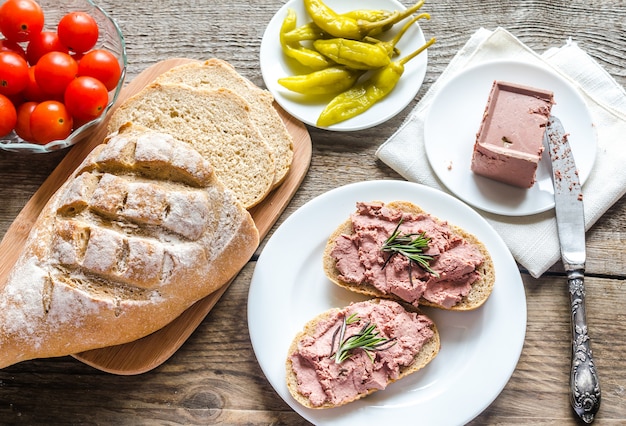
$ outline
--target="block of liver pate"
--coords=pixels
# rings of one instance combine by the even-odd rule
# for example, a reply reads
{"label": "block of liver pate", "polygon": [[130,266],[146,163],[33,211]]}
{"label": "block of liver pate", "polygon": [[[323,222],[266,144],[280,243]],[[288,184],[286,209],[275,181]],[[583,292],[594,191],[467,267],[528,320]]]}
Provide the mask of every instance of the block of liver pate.
{"label": "block of liver pate", "polygon": [[554,101],[553,92],[501,81],[494,81],[473,150],[471,169],[476,174],[522,188],[530,188],[534,185],[537,167],[543,151],[543,139],[548,118]]}

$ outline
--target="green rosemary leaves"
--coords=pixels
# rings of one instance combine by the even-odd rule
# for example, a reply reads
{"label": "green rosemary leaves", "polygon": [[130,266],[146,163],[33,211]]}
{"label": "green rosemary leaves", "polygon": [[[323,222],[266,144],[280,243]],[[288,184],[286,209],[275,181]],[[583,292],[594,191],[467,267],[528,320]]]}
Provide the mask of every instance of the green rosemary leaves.
{"label": "green rosemary leaves", "polygon": [[[391,253],[385,261],[382,267],[384,269],[387,264],[394,255],[399,254],[404,256],[411,261],[416,263],[426,271],[438,277],[440,275],[431,269],[429,263],[434,258],[423,253],[428,247],[430,240],[424,233],[417,234],[413,233],[409,234],[401,235],[399,229],[403,219],[400,219],[392,235],[386,240],[381,249],[384,252]],[[410,261],[409,266],[412,265]]]}
{"label": "green rosemary leaves", "polygon": [[[334,358],[336,363],[341,363],[350,357],[356,349],[362,349],[368,356],[373,363],[375,361],[372,352],[386,349],[396,344],[395,339],[388,339],[380,336],[375,325],[368,322],[363,326],[359,332],[349,337],[344,339],[347,326],[360,320],[355,313],[346,318],[345,315],[342,324],[335,331],[332,337],[330,358]],[[334,351],[336,336],[339,335],[338,348]]]}

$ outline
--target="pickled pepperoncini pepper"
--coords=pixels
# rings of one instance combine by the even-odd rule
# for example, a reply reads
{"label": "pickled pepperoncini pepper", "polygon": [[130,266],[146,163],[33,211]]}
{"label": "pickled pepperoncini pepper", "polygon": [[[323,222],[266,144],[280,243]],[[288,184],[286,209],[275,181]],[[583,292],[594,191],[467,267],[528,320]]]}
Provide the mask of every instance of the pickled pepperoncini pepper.
{"label": "pickled pepperoncini pepper", "polygon": [[435,42],[434,37],[426,44],[407,56],[375,71],[371,77],[365,81],[360,83],[335,97],[326,107],[320,115],[317,121],[317,125],[323,127],[327,127],[356,116],[367,110],[380,100],[387,96],[395,87],[404,72],[404,65],[423,51]]}
{"label": "pickled pepperoncini pepper", "polygon": [[342,66],[333,66],[328,68],[310,73],[305,75],[297,75],[278,79],[279,84],[288,89],[295,92],[307,95],[323,95],[336,94],[344,91],[350,88],[363,73],[363,72],[348,69]]}
{"label": "pickled pepperoncini pepper", "polygon": [[[297,42],[315,40],[323,38],[333,38],[325,32],[314,22],[309,22],[283,34],[286,42]],[[390,11],[384,10],[359,9],[346,12],[340,15],[359,21],[365,21],[374,22],[389,18],[394,13]],[[381,28],[378,33],[368,35],[375,35],[391,29],[393,25],[393,22]]]}
{"label": "pickled pepperoncini pepper", "polygon": [[386,49],[378,44],[372,44],[355,40],[339,38],[324,40],[316,40],[313,45],[317,51],[334,62],[345,65],[353,69],[368,70],[385,66],[390,63],[390,59]]}
{"label": "pickled pepperoncini pepper", "polygon": [[309,22],[283,34],[284,41],[288,43],[293,43],[312,40],[315,40],[323,38],[328,38],[328,34],[323,31],[313,22]]}
{"label": "pickled pepperoncini pepper", "polygon": [[322,69],[332,65],[332,62],[315,50],[302,47],[299,42],[288,42],[285,38],[286,33],[295,29],[297,24],[297,15],[293,9],[289,9],[280,29],[280,41],[282,49],[285,55],[296,60],[301,64],[309,68],[316,70]]}
{"label": "pickled pepperoncini pepper", "polygon": [[321,0],[304,0],[304,5],[306,10],[313,22],[326,32],[334,37],[359,40],[368,35],[378,32],[383,28],[396,23],[415,13],[425,3],[421,0],[411,7],[402,11],[393,11],[387,18],[379,20],[373,21],[358,19],[346,14],[339,14],[329,7]]}
{"label": "pickled pepperoncini pepper", "polygon": [[365,42],[348,39],[338,38],[323,40],[314,40],[314,46],[316,50],[334,62],[341,64],[353,69],[360,70],[368,70],[382,67],[387,65],[391,62],[390,57],[394,54],[395,46],[408,29],[418,20],[422,18],[430,19],[430,14],[424,13],[413,18],[403,26],[400,32],[391,40],[387,42],[379,41],[368,36],[365,40],[371,39],[373,42]]}

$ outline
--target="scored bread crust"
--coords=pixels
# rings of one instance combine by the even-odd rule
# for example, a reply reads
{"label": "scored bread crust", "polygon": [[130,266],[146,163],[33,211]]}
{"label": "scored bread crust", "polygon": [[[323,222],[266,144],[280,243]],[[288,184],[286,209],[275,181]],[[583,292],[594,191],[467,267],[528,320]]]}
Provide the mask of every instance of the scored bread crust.
{"label": "scored bread crust", "polygon": [[155,82],[160,83],[183,84],[200,89],[215,89],[224,88],[235,92],[250,104],[251,117],[268,143],[274,154],[276,169],[273,186],[274,188],[284,181],[293,161],[293,140],[277,111],[273,106],[274,98],[270,92],[262,89],[238,73],[231,64],[221,59],[212,58],[202,62],[192,62],[174,67],[158,77]]}
{"label": "scored bread crust", "polygon": [[[470,292],[455,305],[447,308],[422,298],[418,301],[420,305],[434,307],[445,310],[466,311],[478,308],[487,300],[492,292],[495,281],[495,270],[491,256],[486,247],[476,236],[455,225],[448,223],[452,232],[462,237],[479,250],[485,260],[477,269],[480,274],[480,279],[472,284]],[[340,279],[340,274],[336,267],[336,262],[331,255],[336,239],[342,235],[352,235],[353,231],[351,219],[347,220],[338,226],[328,239],[323,255],[323,268],[326,275],[333,283],[354,292],[370,296],[384,298],[399,301],[404,301],[394,294],[385,294],[372,285],[367,283],[358,284],[345,282]],[[396,201],[384,204],[388,207],[410,214],[422,214],[427,213],[417,205],[404,201]],[[440,222],[438,218],[433,218]]]}
{"label": "scored bread crust", "polygon": [[208,162],[186,144],[166,135],[131,126],[125,126],[105,144],[97,146],[47,203],[36,221],[21,253],[6,282],[0,284],[0,368],[28,359],[62,356],[87,350],[130,342],[160,329],[177,317],[192,304],[223,286],[238,273],[255,251],[259,242],[259,233],[249,213],[216,178]]}
{"label": "scored bread crust", "polygon": [[[322,409],[331,408],[339,406],[331,403],[326,403],[320,406],[316,406],[312,405],[308,398],[299,392],[297,378],[292,366],[291,355],[297,351],[298,344],[305,336],[313,336],[316,331],[317,324],[331,317],[346,308],[334,308],[320,314],[306,323],[302,330],[295,336],[290,345],[287,358],[285,365],[286,369],[286,381],[288,389],[293,398],[302,405],[308,408],[315,409]],[[390,379],[389,384],[401,379],[420,370],[433,360],[437,355],[440,349],[441,344],[440,337],[437,327],[433,322],[430,328],[434,333],[432,337],[425,343],[409,365],[401,366],[399,376],[395,379]],[[344,405],[362,398],[378,390],[379,389],[371,389],[366,392],[358,395],[353,398],[345,401],[339,405]],[[406,311],[413,312],[423,315],[419,309],[406,303],[399,302]],[[369,303],[379,303],[381,298],[377,298],[366,301]]]}
{"label": "scored bread crust", "polygon": [[213,90],[205,89],[197,89],[184,84],[152,83],[120,105],[111,116],[108,125],[108,133],[114,133],[121,126],[129,122],[172,135],[178,139],[190,144],[209,161],[218,177],[227,188],[233,191],[243,205],[248,209],[260,203],[272,189],[276,170],[274,155],[267,142],[251,119],[250,104],[233,91],[223,88]]}

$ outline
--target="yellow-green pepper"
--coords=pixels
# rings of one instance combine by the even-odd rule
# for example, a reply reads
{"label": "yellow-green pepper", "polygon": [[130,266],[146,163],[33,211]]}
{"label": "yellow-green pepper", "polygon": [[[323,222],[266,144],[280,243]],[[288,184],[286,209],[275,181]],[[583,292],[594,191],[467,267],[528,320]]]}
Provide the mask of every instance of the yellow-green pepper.
{"label": "yellow-green pepper", "polygon": [[390,93],[394,89],[398,82],[404,71],[404,65],[435,42],[434,37],[430,41],[406,57],[396,61],[391,62],[386,66],[375,71],[373,75],[365,81],[338,95],[327,105],[318,118],[317,125],[321,127],[327,127],[354,117],[367,110]]}
{"label": "yellow-green pepper", "polygon": [[390,58],[395,52],[395,46],[410,27],[417,21],[423,18],[430,19],[430,14],[424,13],[412,18],[390,41],[380,41],[369,36],[365,37],[363,41],[339,38],[315,40],[313,44],[315,49],[320,53],[336,63],[341,64],[353,69],[360,70],[368,70],[382,67],[387,65],[391,62]]}
{"label": "yellow-green pepper", "polygon": [[392,25],[402,20],[416,12],[425,2],[421,0],[411,7],[403,11],[393,11],[390,16],[384,19],[376,21],[359,20],[345,14],[339,14],[329,7],[321,0],[304,0],[304,5],[307,12],[311,18],[322,30],[335,37],[360,40],[367,35],[391,24]]}
{"label": "yellow-green pepper", "polygon": [[350,88],[362,74],[362,72],[348,69],[342,66],[334,66],[328,68],[303,75],[292,76],[278,79],[278,83],[289,90],[306,95],[323,95],[336,94],[344,91]]}
{"label": "yellow-green pepper", "polygon": [[285,39],[285,34],[295,29],[297,24],[297,15],[293,9],[289,9],[280,29],[280,41],[282,49],[285,55],[296,60],[301,64],[309,68],[316,70],[322,69],[332,65],[332,62],[315,50],[302,47],[299,42],[290,42]]}
{"label": "yellow-green pepper", "polygon": [[296,43],[304,41],[315,40],[328,37],[328,34],[323,31],[313,22],[309,22],[283,34],[284,40],[288,43]]}
{"label": "yellow-green pepper", "polygon": [[390,64],[390,59],[386,49],[378,44],[372,44],[355,40],[339,38],[324,40],[315,40],[313,44],[314,48],[320,53],[334,62],[348,66],[350,68],[360,70],[368,70],[382,67]]}

